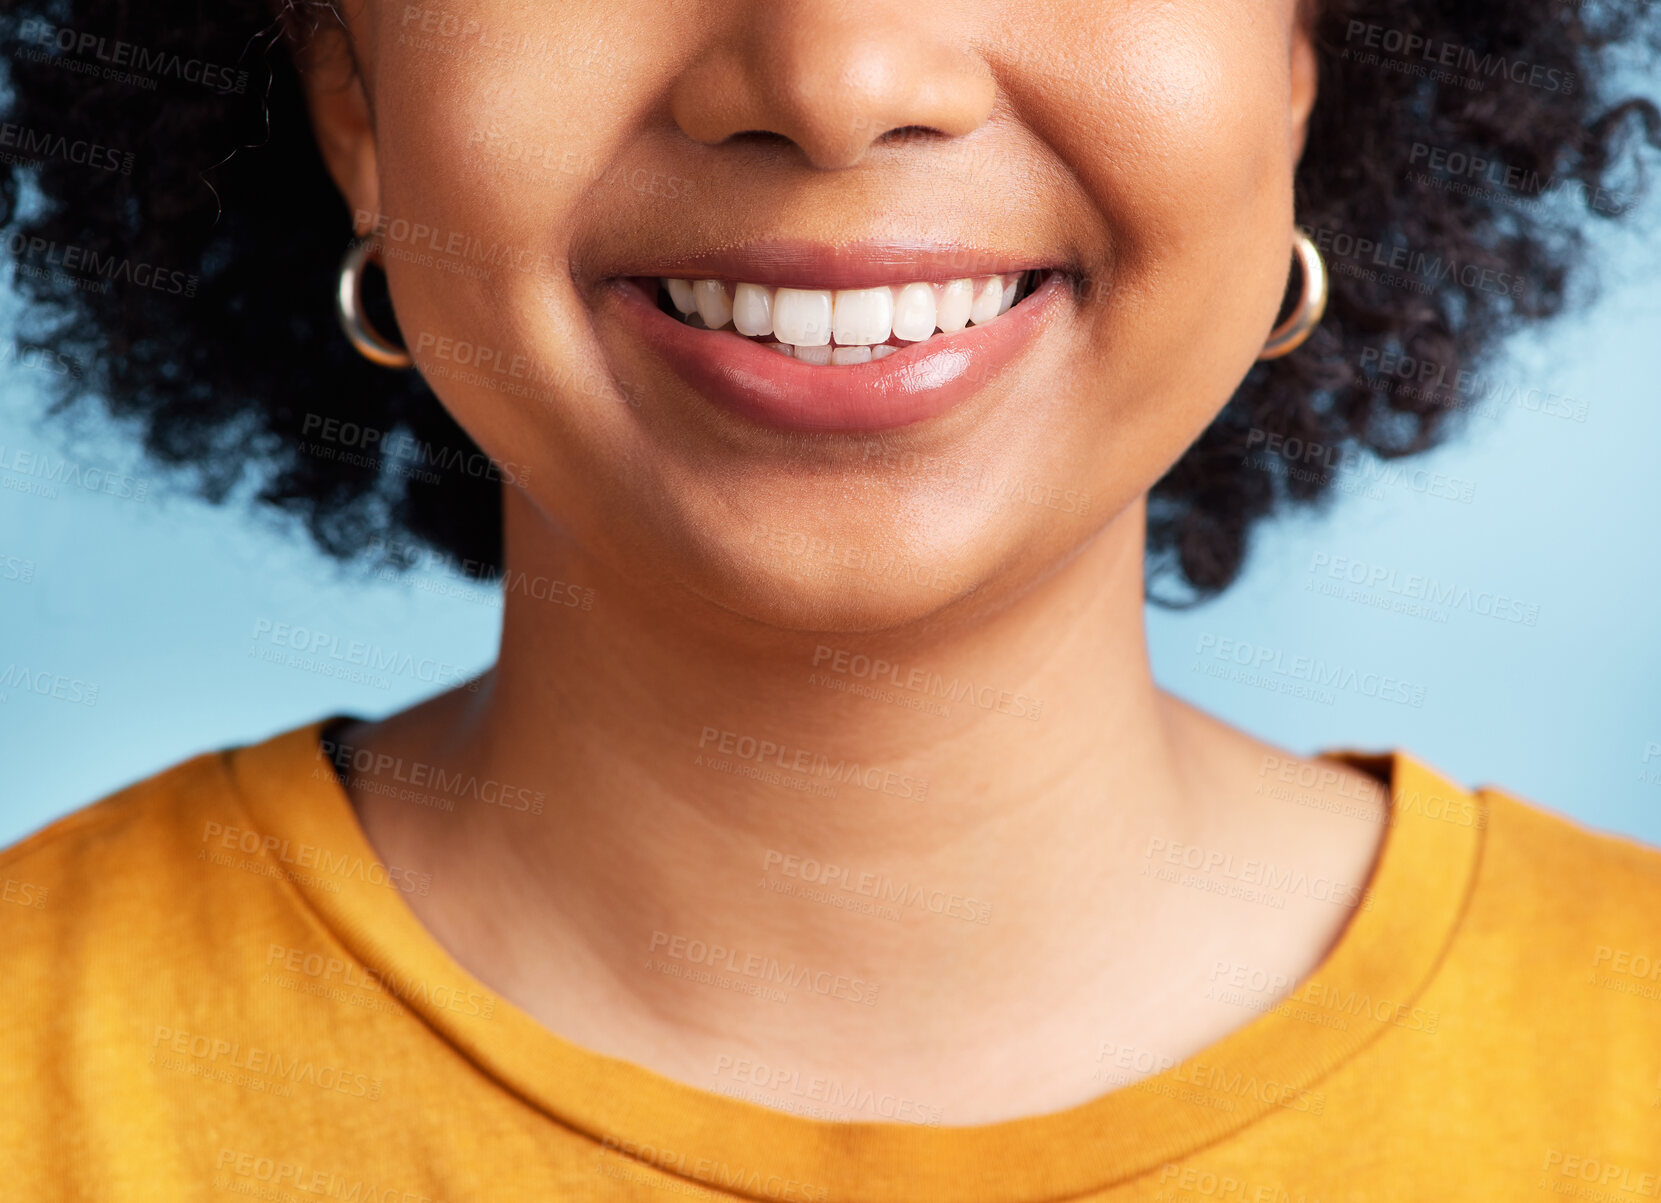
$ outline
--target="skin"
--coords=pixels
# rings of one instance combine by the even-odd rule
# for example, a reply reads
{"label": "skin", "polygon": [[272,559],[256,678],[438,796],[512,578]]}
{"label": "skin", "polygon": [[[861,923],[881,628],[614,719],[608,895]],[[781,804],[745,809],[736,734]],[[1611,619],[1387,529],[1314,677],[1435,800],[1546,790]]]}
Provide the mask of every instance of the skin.
{"label": "skin", "polygon": [[[432,894],[407,899],[433,936],[482,982],[564,1038],[708,1090],[732,1086],[720,1059],[745,1057],[923,1102],[950,1124],[987,1123],[1074,1105],[1104,1092],[1103,1042],[1175,1059],[1201,1050],[1255,1015],[1208,990],[1219,961],[1301,978],[1322,961],[1354,910],[1299,894],[1264,907],[1159,880],[1149,851],[1179,842],[1362,885],[1383,836],[1379,784],[1341,765],[1298,806],[1269,795],[1269,766],[1297,759],[1190,708],[1151,680],[1142,625],[1145,494],[1239,386],[1274,323],[1289,279],[1293,176],[1316,86],[1313,54],[1293,0],[1217,5],[1198,0],[872,2],[568,0],[556,20],[528,1],[458,0],[439,10],[554,61],[424,29],[409,6],[370,0],[310,42],[304,69],[319,147],[362,232],[377,213],[530,250],[552,268],[469,278],[391,253],[386,269],[402,335],[447,408],[492,458],[518,467],[504,497],[506,566],[595,591],[587,612],[508,589],[499,663],[479,684],[344,733],[351,744],[544,793],[540,816],[461,800],[452,812],[402,803],[365,775],[347,783],[367,836],[385,859],[432,873]],[[713,408],[622,327],[609,277],[645,263],[770,238],[964,243],[1068,268],[1075,290],[1011,368],[943,417],[873,437],[783,434]],[[700,939],[877,984],[875,1006],[796,989],[785,1006],[651,971],[654,933]],[[818,648],[849,650],[1043,700],[1037,722],[964,703],[930,714],[810,683]],[[698,745],[712,727],[928,780],[923,800],[845,785],[828,799],[708,767]],[[788,880],[768,853],[799,855],[990,903],[985,924],[907,907],[886,920],[757,887]],[[524,355],[564,383],[529,399],[470,383],[439,350],[439,335]],[[922,463],[1089,495],[1084,514],[1013,500],[973,506]],[[870,574],[786,549],[777,531],[892,556],[907,572]],[[521,142],[556,148],[531,164],[500,152]]]}

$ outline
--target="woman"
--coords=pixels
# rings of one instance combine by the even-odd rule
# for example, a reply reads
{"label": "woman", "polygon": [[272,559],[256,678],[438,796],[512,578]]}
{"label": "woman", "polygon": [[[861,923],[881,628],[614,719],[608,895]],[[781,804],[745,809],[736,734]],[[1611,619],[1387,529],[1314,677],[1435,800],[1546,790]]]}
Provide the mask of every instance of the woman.
{"label": "woman", "polygon": [[1369,347],[1462,371],[1520,322],[1556,313],[1576,247],[1554,204],[1609,216],[1627,139],[1661,134],[1657,111],[1613,94],[1608,55],[1653,33],[1638,4],[1030,4],[562,3],[288,5],[279,12],[81,3],[14,8],[12,122],[134,152],[134,172],[87,173],[44,155],[37,206],[7,177],[36,346],[102,350],[66,387],[142,424],[149,449],[223,497],[248,469],[334,553],[426,543],[504,585],[500,660],[490,672],[379,722],[340,717],[176,767],[24,840],[2,862],[30,905],[0,908],[8,995],[0,1160],[28,1197],[445,1199],[713,1197],[920,1200],[1646,1197],[1661,1179],[1661,858],[1489,790],[1469,792],[1408,755],[1298,757],[1221,724],[1154,686],[1143,647],[1144,562],[1196,597],[1232,581],[1256,521],[1331,486],[1305,449],[1398,456],[1433,445],[1454,411],[1447,391],[1381,389]]}

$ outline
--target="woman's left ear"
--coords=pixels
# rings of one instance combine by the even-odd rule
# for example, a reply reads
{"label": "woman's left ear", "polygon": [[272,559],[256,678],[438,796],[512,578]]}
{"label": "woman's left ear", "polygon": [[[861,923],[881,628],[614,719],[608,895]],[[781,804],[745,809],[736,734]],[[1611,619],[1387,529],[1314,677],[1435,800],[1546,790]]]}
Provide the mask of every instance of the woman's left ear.
{"label": "woman's left ear", "polygon": [[353,214],[354,228],[360,235],[367,232],[380,212],[378,167],[374,123],[362,74],[347,33],[341,28],[319,29],[296,58],[314,134],[327,169]]}
{"label": "woman's left ear", "polygon": [[1291,43],[1290,82],[1290,108],[1293,161],[1301,159],[1307,139],[1309,117],[1315,101],[1318,87],[1318,66],[1315,50],[1314,5],[1299,0],[1296,7]]}

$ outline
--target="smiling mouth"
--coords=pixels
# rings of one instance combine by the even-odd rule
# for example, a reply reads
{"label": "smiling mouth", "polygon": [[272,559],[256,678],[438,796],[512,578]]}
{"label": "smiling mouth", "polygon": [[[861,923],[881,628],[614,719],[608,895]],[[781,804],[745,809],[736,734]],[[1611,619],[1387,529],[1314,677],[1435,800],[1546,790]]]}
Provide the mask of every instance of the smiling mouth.
{"label": "smiling mouth", "polygon": [[625,354],[651,357],[690,386],[695,395],[746,422],[803,433],[852,434],[897,429],[944,415],[979,398],[1005,398],[1021,385],[1016,364],[1063,315],[1074,294],[1075,269],[1025,252],[1002,252],[952,245],[873,243],[833,245],[776,239],[628,266],[601,275],[600,307],[631,347]]}
{"label": "smiling mouth", "polygon": [[[853,289],[783,287],[721,279],[655,278],[657,307],[663,313],[697,329],[735,333],[773,351],[816,366],[854,366],[884,359],[904,348],[944,340],[972,326],[987,327],[1034,293],[1049,273],[1038,269],[942,281],[918,281]],[[643,290],[650,290],[654,279],[636,280]]]}

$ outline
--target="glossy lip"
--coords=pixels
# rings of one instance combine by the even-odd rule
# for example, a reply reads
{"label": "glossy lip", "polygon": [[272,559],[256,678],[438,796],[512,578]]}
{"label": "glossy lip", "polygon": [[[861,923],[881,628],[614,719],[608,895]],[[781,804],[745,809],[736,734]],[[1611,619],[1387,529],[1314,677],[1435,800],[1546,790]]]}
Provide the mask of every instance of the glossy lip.
{"label": "glossy lip", "polygon": [[[1054,269],[1031,295],[992,322],[907,346],[883,359],[855,365],[815,365],[802,362],[734,332],[701,330],[665,314],[636,279],[612,280],[625,323],[683,379],[713,403],[761,424],[794,431],[826,433],[876,432],[912,424],[947,412],[990,381],[1031,341],[1068,290],[1065,273]],[[815,287],[861,287],[932,278],[850,263],[861,272],[841,277],[865,282],[833,285],[820,276]],[[757,264],[747,262],[729,278],[769,284],[756,276]],[[701,279],[721,278],[716,264],[706,262]],[[793,269],[789,279],[804,278]]]}

